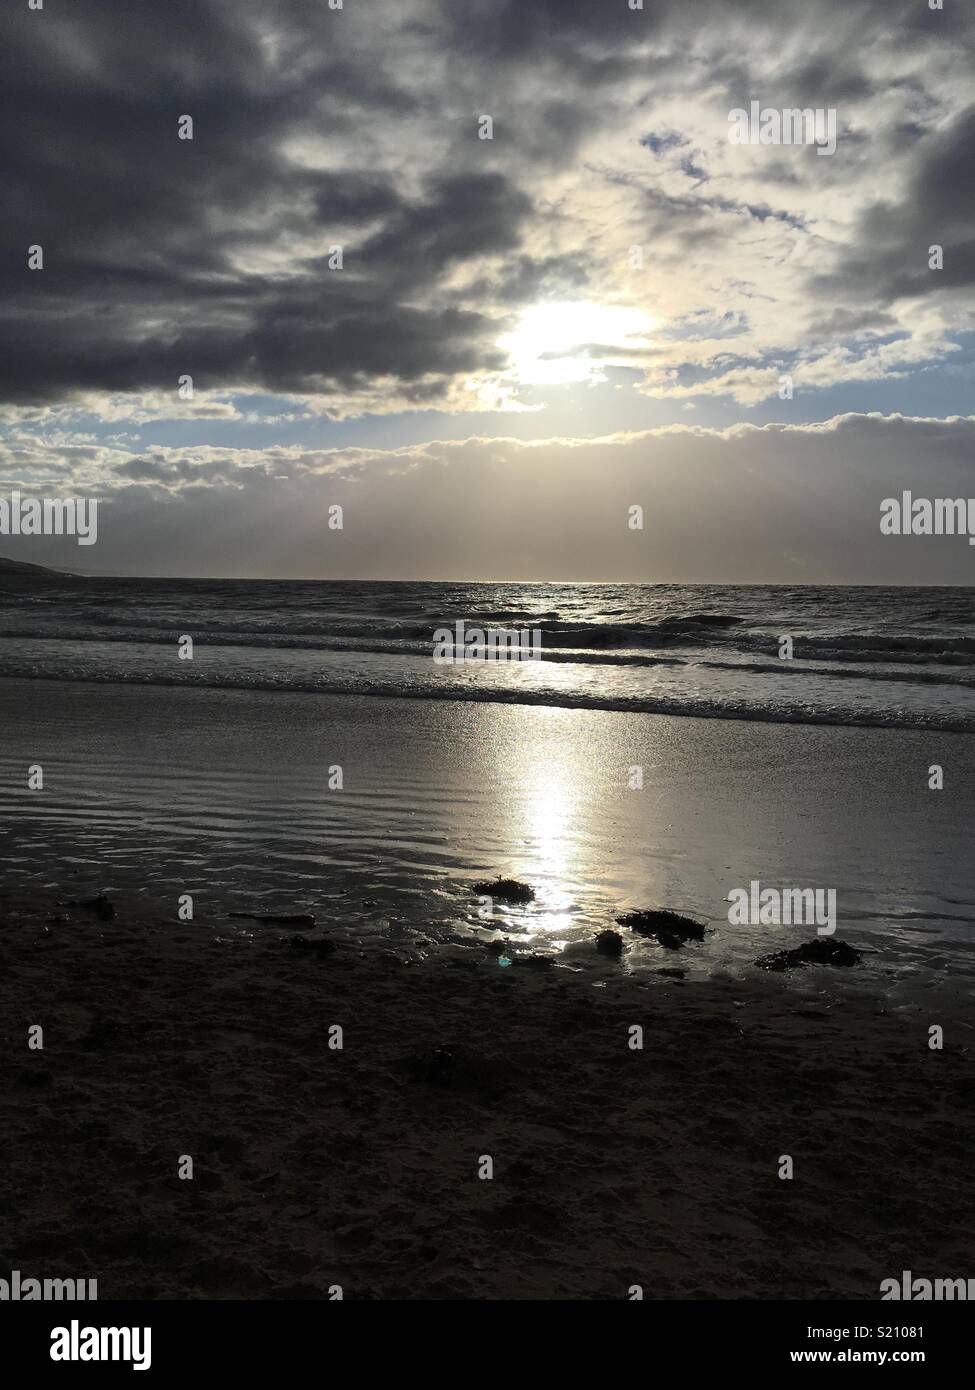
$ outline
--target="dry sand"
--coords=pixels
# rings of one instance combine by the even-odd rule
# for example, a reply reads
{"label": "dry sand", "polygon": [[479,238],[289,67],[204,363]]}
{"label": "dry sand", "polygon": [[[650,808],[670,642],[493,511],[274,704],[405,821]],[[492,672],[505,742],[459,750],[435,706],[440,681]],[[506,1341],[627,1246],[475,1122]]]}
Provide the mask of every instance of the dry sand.
{"label": "dry sand", "polygon": [[[292,932],[256,927],[250,937],[197,925],[150,930],[125,916],[106,923],[74,911],[66,924],[45,927],[50,914],[10,912],[0,935],[0,1002],[5,1080],[0,1095],[2,1237],[0,1275],[98,1278],[99,1298],[323,1297],[337,1283],[347,1298],[624,1298],[634,1283],[650,1298],[878,1297],[880,1281],[907,1268],[927,1277],[974,1274],[975,1201],[968,1172],[974,1130],[973,1029],[947,1000],[894,1013],[829,970],[706,983],[619,977],[600,987],[583,975],[519,964],[506,969],[457,947],[410,965],[385,943],[342,944],[328,957],[289,945]],[[927,1049],[929,1023],[946,1027],[944,1051]],[[27,1028],[44,1026],[44,1051],[27,1050]],[[627,1047],[629,1025],[643,1025],[644,1050]],[[493,1156],[494,1179],[477,1179],[479,1155]],[[176,1177],[182,1154],[194,1158],[193,1181]],[[795,1179],[778,1178],[781,1154],[793,1156]],[[345,1030],[342,1051],[328,1047],[331,1024]]]}

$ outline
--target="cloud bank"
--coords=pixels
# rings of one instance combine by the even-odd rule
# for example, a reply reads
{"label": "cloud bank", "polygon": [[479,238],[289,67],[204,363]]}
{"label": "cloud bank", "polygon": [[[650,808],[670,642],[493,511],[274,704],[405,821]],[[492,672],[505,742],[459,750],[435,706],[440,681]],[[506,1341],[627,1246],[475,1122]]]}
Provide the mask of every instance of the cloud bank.
{"label": "cloud bank", "polygon": [[[973,553],[963,537],[882,536],[881,501],[906,489],[920,497],[957,497],[971,494],[975,417],[932,420],[852,414],[807,426],[736,426],[723,431],[676,427],[590,440],[553,440],[529,444],[507,438],[457,440],[391,450],[316,451],[295,447],[258,451],[160,446],[137,456],[124,448],[65,441],[54,450],[28,437],[0,458],[7,481],[33,476],[101,499],[97,565],[116,573],[240,577],[267,575],[308,578],[582,580],[657,582],[899,583],[968,583]],[[5,543],[10,556],[73,568],[94,563],[65,537]],[[329,508],[342,507],[342,530],[329,529]],[[643,508],[643,529],[630,529],[631,507]]]}

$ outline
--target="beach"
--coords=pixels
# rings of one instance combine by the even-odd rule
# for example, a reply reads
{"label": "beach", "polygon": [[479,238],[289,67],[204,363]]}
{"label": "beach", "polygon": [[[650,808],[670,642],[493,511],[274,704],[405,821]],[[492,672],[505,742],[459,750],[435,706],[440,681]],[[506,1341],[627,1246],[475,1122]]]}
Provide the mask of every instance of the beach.
{"label": "beach", "polygon": [[[99,1298],[330,1298],[465,1299],[627,1299],[638,1284],[645,1298],[878,1298],[881,1281],[902,1272],[963,1276],[970,1267],[974,1203],[966,1170],[973,1136],[972,1018],[942,998],[892,1012],[881,996],[846,991],[824,970],[808,970],[798,983],[759,973],[747,981],[643,983],[621,974],[601,985],[555,970],[487,968],[455,948],[413,964],[380,940],[319,957],[275,931],[231,942],[209,930],[146,929],[120,912],[117,921],[46,929],[40,919],[6,917],[0,975],[8,1076],[1,1104],[6,1159],[0,1178],[6,1264],[25,1273],[98,1278]],[[47,1020],[44,1052],[25,1049],[27,1024]],[[928,1050],[930,1023],[945,1027],[944,1051]],[[643,1027],[643,1051],[628,1047],[633,1024]],[[193,1157],[193,1180],[176,1176],[184,1155]],[[794,1178],[779,1179],[781,1156],[793,1157]],[[493,1178],[477,1178],[483,1155],[493,1159]],[[334,1024],[343,1029],[341,1051],[328,1046]]]}
{"label": "beach", "polygon": [[[921,729],[837,728],[584,710],[253,691],[8,679],[0,681],[5,739],[0,824],[5,866],[0,992],[6,1051],[3,1259],[23,1273],[97,1278],[100,1298],[336,1297],[476,1299],[653,1298],[871,1298],[900,1271],[963,1276],[971,1261],[972,1201],[965,1163],[972,1139],[971,909],[965,839],[972,783],[970,736]],[[766,972],[755,959],[816,935],[808,927],[731,926],[726,894],[751,880],[836,886],[837,936],[862,954],[856,967]],[[674,950],[614,923],[636,907],[671,908],[706,924],[705,938]],[[480,912],[474,881],[503,872],[532,884],[535,901]],[[611,928],[625,939],[620,959],[596,952],[595,933]],[[950,771],[943,792],[918,791],[937,756]],[[45,768],[43,791],[27,791],[27,765]],[[99,894],[111,901],[112,917],[81,905]],[[43,1051],[28,1048],[28,1029],[43,1026]],[[932,1024],[944,1029],[943,1048],[928,1047]],[[632,766],[646,771],[640,791],[627,783]]]}

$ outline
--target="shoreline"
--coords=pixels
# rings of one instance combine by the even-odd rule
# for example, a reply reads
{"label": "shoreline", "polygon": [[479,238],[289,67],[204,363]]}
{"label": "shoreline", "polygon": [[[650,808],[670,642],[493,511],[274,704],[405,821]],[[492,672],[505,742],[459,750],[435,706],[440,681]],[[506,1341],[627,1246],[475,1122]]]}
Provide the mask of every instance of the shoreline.
{"label": "shoreline", "polygon": [[[563,970],[500,969],[449,949],[415,963],[384,941],[338,942],[332,954],[293,947],[293,932],[263,929],[231,941],[195,923],[151,928],[124,911],[115,921],[50,924],[44,913],[11,913],[0,941],[0,997],[10,1084],[0,1102],[9,1158],[0,1181],[8,1222],[1,1262],[34,1275],[97,1278],[100,1298],[325,1298],[337,1283],[347,1298],[624,1299],[635,1282],[648,1298],[878,1298],[881,1281],[909,1268],[943,1274],[972,1267],[975,1206],[965,1168],[975,1130],[971,1104],[975,1034],[959,999],[887,1010],[885,999],[813,966],[783,986],[782,976],[693,982],[620,976],[595,982]],[[928,1050],[930,1023],[945,1028],[944,1051]],[[28,1027],[44,1026],[44,1051],[28,1050]],[[193,1180],[176,1177],[181,1154],[194,1158]],[[494,1179],[477,1179],[482,1155],[494,1159]],[[783,1154],[796,1164],[791,1182],[777,1176]],[[627,1045],[634,1023],[644,1029],[642,1051]]]}
{"label": "shoreline", "polygon": [[[654,694],[611,697],[527,689],[484,689],[453,687],[447,684],[406,689],[398,685],[321,684],[316,680],[283,684],[270,679],[229,680],[225,675],[209,679],[190,674],[164,676],[158,671],[120,673],[115,670],[49,674],[26,667],[22,670],[0,670],[0,681],[55,686],[93,686],[105,688],[208,691],[224,697],[265,695],[465,705],[606,714],[804,729],[885,731],[910,734],[971,737],[975,732],[975,717],[926,712],[915,719],[885,711],[861,713],[849,708],[841,719],[828,712],[736,704],[689,706],[678,698]],[[381,656],[380,652],[284,648],[274,650],[277,658],[308,654],[320,658]],[[216,652],[267,650],[227,646],[209,648]],[[416,660],[426,670],[427,659],[408,652],[397,660]]]}

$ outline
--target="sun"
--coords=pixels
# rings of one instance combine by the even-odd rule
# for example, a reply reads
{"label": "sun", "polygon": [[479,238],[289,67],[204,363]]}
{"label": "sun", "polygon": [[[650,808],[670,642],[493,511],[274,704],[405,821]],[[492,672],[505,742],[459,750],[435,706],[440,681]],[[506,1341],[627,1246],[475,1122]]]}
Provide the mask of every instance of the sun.
{"label": "sun", "polygon": [[579,301],[538,304],[525,309],[516,328],[498,339],[498,346],[510,354],[512,374],[521,385],[560,385],[605,379],[603,368],[614,365],[637,365],[640,355],[650,347],[649,333],[657,321],[637,307]]}

